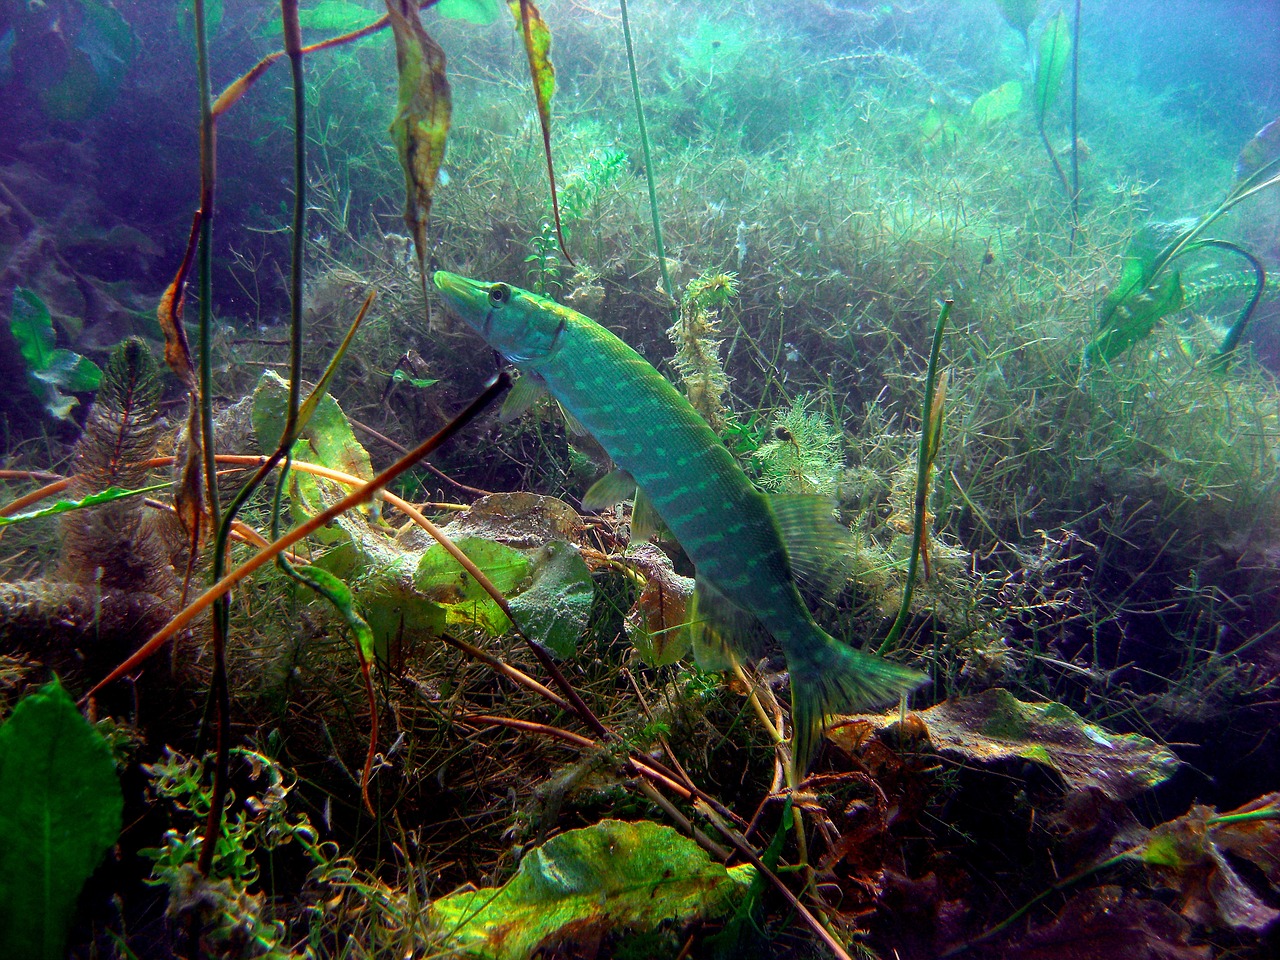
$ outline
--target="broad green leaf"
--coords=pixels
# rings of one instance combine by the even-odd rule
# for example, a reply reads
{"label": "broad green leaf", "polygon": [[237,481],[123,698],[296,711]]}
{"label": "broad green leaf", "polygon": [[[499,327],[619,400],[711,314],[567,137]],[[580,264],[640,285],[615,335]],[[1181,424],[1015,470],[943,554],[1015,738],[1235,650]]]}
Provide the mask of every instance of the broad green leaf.
{"label": "broad green leaf", "polygon": [[[1111,799],[1126,800],[1168,779],[1181,763],[1170,750],[1138,734],[1115,734],[1087,722],[1069,708],[1056,702],[1029,703],[1018,700],[1005,689],[994,688],[973,696],[949,699],[916,714],[928,730],[930,740],[941,753],[957,756],[967,762],[989,763],[1018,758],[1042,764],[1057,772],[1070,787],[1095,786]],[[877,729],[887,729],[902,720],[897,709],[868,718]],[[834,728],[830,736],[835,742],[851,734],[848,726]]]}
{"label": "broad green leaf", "polygon": [[115,7],[99,0],[78,0],[78,17],[64,19],[64,27],[70,27],[74,21],[74,38],[69,44],[64,33],[61,57],[49,57],[45,67],[57,71],[57,75],[36,89],[42,109],[53,119],[71,122],[82,120],[109,105],[134,59],[137,42],[129,24]]}
{"label": "broad green leaf", "polygon": [[[370,479],[374,475],[369,455],[356,438],[340,406],[332,396],[326,394],[317,404],[314,412],[302,430],[302,436],[307,442],[317,463],[364,479]],[[251,418],[261,449],[274,450],[279,443],[286,419],[288,398],[288,382],[273,371],[267,370],[262,376],[254,393]]]}
{"label": "broad green leaf", "polygon": [[406,179],[406,223],[411,230],[420,271],[424,277],[427,252],[427,232],[433,193],[444,157],[446,142],[451,120],[451,89],[445,73],[445,52],[426,32],[421,23],[416,0],[385,0],[395,40],[399,81],[397,111],[389,129]]}
{"label": "broad green leaf", "polygon": [[55,349],[48,359],[48,366],[42,370],[32,370],[31,375],[48,385],[74,392],[90,392],[96,390],[101,382],[102,372],[96,363],[81,355],[67,349]]}
{"label": "broad green leaf", "polygon": [[10,329],[18,345],[21,356],[29,370],[44,370],[49,364],[49,359],[55,348],[56,338],[49,310],[40,297],[30,289],[19,287],[14,290],[11,312]]}
{"label": "broad green leaf", "polygon": [[1034,20],[1039,0],[996,0],[998,5],[1005,20],[1025,36],[1032,21]]}
{"label": "broad green leaf", "polygon": [[576,651],[578,640],[586,628],[594,597],[594,587],[590,572],[577,549],[565,542],[555,541],[545,545],[535,557],[530,586],[508,601],[521,628],[528,637],[541,643],[561,658],[571,657]]}
{"label": "broad green leaf", "polygon": [[491,24],[498,18],[501,9],[499,0],[440,0],[435,8],[441,17],[463,20],[477,25],[486,26]]}
{"label": "broad green leaf", "polygon": [[514,877],[504,887],[456,893],[435,901],[430,908],[430,921],[449,946],[469,956],[503,960],[526,960],[538,950],[568,941],[586,941],[615,930],[651,930],[664,923],[680,923],[727,914],[747,892],[756,871],[749,864],[728,869],[712,861],[704,850],[669,827],[646,821],[631,823],[609,820],[561,834],[526,855]]}
{"label": "broad green leaf", "polygon": [[168,488],[172,485],[167,482],[132,490],[121,489],[113,486],[75,501],[59,501],[38,510],[0,518],[0,528],[16,523],[55,515]]}
{"label": "broad green leaf", "polygon": [[995,123],[1017,112],[1022,103],[1023,91],[1022,83],[1015,81],[1009,81],[977,98],[971,106],[971,115],[976,122],[984,126]]}
{"label": "broad green leaf", "polygon": [[56,336],[49,311],[44,303],[34,291],[20,287],[15,289],[11,312],[10,329],[27,367],[28,384],[32,392],[51,415],[65,420],[79,400],[63,395],[62,390],[80,392],[96,390],[101,380],[101,370],[95,363],[69,350],[55,348]]}
{"label": "broad green leaf", "polygon": [[[299,24],[302,29],[322,32],[326,34],[339,35],[355,31],[367,26],[377,20],[377,14],[366,7],[344,0],[323,0],[319,3],[302,7],[298,10]],[[263,28],[262,35],[278,38],[282,31],[282,18],[276,17]]]}
{"label": "broad green leaf", "polygon": [[961,137],[961,129],[952,117],[944,113],[935,106],[930,106],[919,126],[923,145],[930,148],[938,147],[949,148],[954,147]]}
{"label": "broad green leaf", "polygon": [[104,738],[87,723],[57,680],[21,701],[0,729],[0,957],[60,959],[80,890],[120,834],[123,799],[110,749]]}
{"label": "broad green leaf", "polygon": [[1058,94],[1069,58],[1071,45],[1070,30],[1065,13],[1059,11],[1046,25],[1040,37],[1035,79],[1035,107],[1039,124],[1043,126],[1047,114]]}
{"label": "broad green leaf", "polygon": [[[1148,336],[1161,318],[1180,309],[1185,299],[1179,270],[1170,271],[1152,287],[1146,287],[1132,282],[1140,267],[1127,258],[1123,267],[1121,280],[1116,290],[1106,298],[1100,317],[1099,332],[1086,348],[1084,358],[1086,363],[1109,362]],[[1115,293],[1125,289],[1124,295],[1117,297]]]}
{"label": "broad green leaf", "polygon": [[[422,555],[413,578],[414,586],[429,599],[446,607],[446,618],[448,623],[477,626],[495,637],[510,628],[510,621],[485,590],[440,544],[435,544]],[[459,548],[493,584],[504,597],[512,594],[530,573],[531,562],[523,553],[497,542],[476,538],[463,537],[453,540]]]}

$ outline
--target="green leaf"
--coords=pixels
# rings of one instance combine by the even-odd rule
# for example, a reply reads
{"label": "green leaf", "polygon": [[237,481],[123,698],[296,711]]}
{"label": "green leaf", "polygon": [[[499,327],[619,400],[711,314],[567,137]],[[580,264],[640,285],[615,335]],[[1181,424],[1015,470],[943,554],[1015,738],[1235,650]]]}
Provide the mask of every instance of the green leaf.
{"label": "green leaf", "polygon": [[416,388],[425,389],[439,382],[437,379],[426,379],[413,377],[401,369],[398,368],[392,372],[392,378],[394,381],[406,383]]}
{"label": "green leaf", "polygon": [[57,680],[21,701],[0,731],[0,956],[53,959],[64,957],[64,944],[80,890],[118,836],[121,828],[123,799],[110,749],[105,739],[88,724]]}
{"label": "green leaf", "polygon": [[486,26],[494,23],[502,11],[498,0],[440,0],[435,8],[439,15],[446,18],[463,20],[477,25]]}
{"label": "green leaf", "polygon": [[38,510],[0,518],[0,528],[16,523],[55,515],[168,488],[172,485],[166,482],[132,490],[123,489],[113,486],[74,501],[59,501]]}
{"label": "green leaf", "polygon": [[1017,112],[1021,105],[1023,96],[1023,87],[1019,81],[1009,81],[977,98],[971,106],[971,115],[976,122],[984,126],[998,122]]}
{"label": "green leaf", "polygon": [[451,90],[446,74],[446,59],[443,49],[426,32],[421,23],[416,0],[386,0],[397,56],[398,94],[397,111],[389,129],[405,176],[406,190],[405,223],[410,227],[421,274],[426,276],[427,232],[433,195],[444,155],[451,118]]}
{"label": "green leaf", "polygon": [[586,628],[594,597],[594,586],[590,572],[577,549],[562,540],[546,544],[538,553],[534,562],[531,585],[508,602],[526,636],[541,643],[559,657],[566,658],[575,655],[578,640]]}
{"label": "green leaf", "polygon": [[327,570],[311,565],[290,567],[291,574],[303,581],[308,587],[323,596],[337,611],[354,635],[362,656],[367,663],[375,660],[375,643],[374,634],[370,626],[357,610],[351,590],[345,582]]}
{"label": "green leaf", "polygon": [[651,930],[665,922],[681,923],[727,914],[747,891],[756,872],[749,864],[728,869],[712,861],[704,850],[669,827],[645,821],[631,823],[609,820],[561,834],[526,855],[514,877],[504,887],[456,893],[438,900],[430,908],[430,920],[451,947],[471,956],[503,960],[526,960],[538,950],[571,940],[587,940],[616,929]]}
{"label": "green leaf", "polygon": [[37,371],[45,369],[54,350],[56,338],[49,310],[40,297],[30,289],[19,287],[14,292],[11,314],[10,330],[18,344],[21,355],[28,369]]}
{"label": "green leaf", "polygon": [[[931,741],[940,752],[970,763],[988,764],[1013,759],[1030,760],[1053,769],[1073,788],[1095,786],[1111,799],[1126,800],[1168,779],[1180,764],[1174,753],[1140,734],[1116,734],[1086,722],[1067,706],[1053,702],[1023,703],[1004,689],[994,688],[973,696],[949,699],[916,714],[926,727]],[[877,729],[887,729],[901,721],[901,713],[896,710],[868,718]],[[834,728],[830,738],[839,744],[841,736],[851,736],[852,727]]]}
{"label": "green leaf", "polygon": [[1038,121],[1041,126],[1060,89],[1071,48],[1070,31],[1065,14],[1061,11],[1046,24],[1040,38],[1035,80],[1035,105]]}
{"label": "green leaf", "polygon": [[[300,28],[337,35],[349,33],[369,25],[377,19],[376,15],[366,7],[344,0],[322,0],[317,4],[300,8],[298,12]],[[283,18],[275,17],[262,31],[263,36],[279,37],[282,31]]]}
{"label": "green leaf", "polygon": [[[446,619],[449,624],[474,625],[495,636],[505,632],[510,626],[510,621],[489,595],[442,545],[436,543],[422,555],[413,577],[414,586],[431,600],[446,607]],[[462,551],[505,597],[513,592],[529,573],[531,564],[524,554],[503,544],[479,538],[464,537],[453,540]]]}
{"label": "green leaf", "polygon": [[[327,393],[319,401],[300,435],[308,444],[314,461],[324,466],[364,479],[370,479],[374,475],[369,455],[356,438],[338,402]],[[273,371],[266,371],[255,388],[251,418],[260,446],[265,450],[273,450],[279,444],[286,418],[288,398],[288,382]]]}
{"label": "green leaf", "polygon": [[997,4],[1005,20],[1013,27],[1025,35],[1035,17],[1036,11],[1040,0],[997,0]]}
{"label": "green leaf", "polygon": [[935,106],[930,106],[919,126],[921,136],[923,144],[926,148],[953,148],[958,142],[961,135],[961,130],[959,126],[951,116],[942,112]]}
{"label": "green leaf", "polygon": [[1132,243],[1122,262],[1121,276],[1115,287],[1104,300],[1099,312],[1098,333],[1087,346],[1084,355],[1085,363],[1109,362],[1148,336],[1162,317],[1181,308],[1185,301],[1180,272],[1174,269],[1153,285],[1151,279],[1155,270],[1154,261],[1142,240]]}
{"label": "green leaf", "polygon": [[10,329],[27,367],[28,386],[49,413],[60,419],[67,419],[78,400],[64,395],[61,391],[84,392],[96,390],[101,380],[102,370],[90,360],[72,351],[55,348],[56,336],[48,308],[34,291],[20,287],[15,290],[11,312]]}

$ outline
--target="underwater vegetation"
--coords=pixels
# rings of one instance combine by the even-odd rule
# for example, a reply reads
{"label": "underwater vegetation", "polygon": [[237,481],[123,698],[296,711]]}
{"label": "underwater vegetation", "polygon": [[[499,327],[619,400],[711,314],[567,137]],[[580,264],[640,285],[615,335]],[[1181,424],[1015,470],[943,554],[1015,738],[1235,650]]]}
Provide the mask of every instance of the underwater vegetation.
{"label": "underwater vegetation", "polygon": [[1280,24],[1269,10],[1192,3],[1184,14],[1106,0],[946,3],[292,0],[260,5],[49,0],[0,8],[0,361],[5,445],[0,482],[0,955],[20,957],[708,957],[1271,958],[1280,944],[1280,393],[1275,380],[1280,188],[1280,102],[1257,63],[1280,44]]}

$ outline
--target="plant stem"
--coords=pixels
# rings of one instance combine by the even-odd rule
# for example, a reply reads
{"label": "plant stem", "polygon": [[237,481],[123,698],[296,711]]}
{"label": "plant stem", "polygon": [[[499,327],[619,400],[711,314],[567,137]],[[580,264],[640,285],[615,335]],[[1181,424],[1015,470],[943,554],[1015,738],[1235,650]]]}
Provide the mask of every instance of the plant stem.
{"label": "plant stem", "polygon": [[1080,40],[1081,0],[1076,0],[1073,33],[1071,91],[1071,114],[1070,125],[1071,147],[1071,189],[1072,221],[1069,251],[1073,249],[1079,224],[1079,171],[1078,108],[1078,67]]}
{"label": "plant stem", "polygon": [[[212,230],[216,161],[216,144],[208,56],[204,0],[195,0],[193,9],[197,55],[198,91],[200,118],[200,211],[198,266],[200,363],[199,367],[201,444],[205,477],[206,508],[210,522],[216,529],[220,524],[212,406],[213,388],[211,349]],[[223,597],[212,608],[212,646],[213,664],[210,685],[210,701],[216,724],[215,742],[216,750],[213,790],[214,803],[210,806],[198,868],[202,875],[208,876],[221,828],[222,805],[220,799],[225,793],[228,774],[229,724],[229,699],[225,663],[225,645],[228,617],[228,601]],[[217,580],[221,574],[222,551],[214,551],[212,579]]]}
{"label": "plant stem", "polygon": [[921,437],[918,453],[912,542],[901,606],[889,633],[876,652],[882,655],[894,649],[905,629],[918,568],[922,538],[925,534],[925,521],[929,473],[936,449],[931,451],[931,437],[935,428],[931,422],[939,357],[943,334],[953,302],[950,298],[943,303],[936,325],[926,373],[924,400],[921,421]]}
{"label": "plant stem", "polygon": [[619,0],[631,84],[642,148],[656,250],[664,289],[673,307],[677,307],[678,303],[668,271],[657,201],[654,172],[638,79],[626,0]]}

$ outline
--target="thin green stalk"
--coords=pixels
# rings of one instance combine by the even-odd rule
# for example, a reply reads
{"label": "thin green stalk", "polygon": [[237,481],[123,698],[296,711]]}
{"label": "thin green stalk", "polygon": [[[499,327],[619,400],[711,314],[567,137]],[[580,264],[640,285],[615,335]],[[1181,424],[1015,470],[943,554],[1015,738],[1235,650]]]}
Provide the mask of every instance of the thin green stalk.
{"label": "thin green stalk", "polygon": [[638,79],[626,0],[619,1],[632,90],[642,148],[656,250],[664,289],[674,308],[678,303],[668,270],[658,208],[654,172]]}
{"label": "thin green stalk", "polygon": [[942,305],[935,329],[927,368],[921,426],[921,436],[918,454],[912,543],[900,609],[893,625],[877,652],[882,655],[894,649],[903,635],[910,612],[910,605],[917,573],[922,538],[925,534],[925,521],[929,472],[937,451],[932,439],[936,430],[932,420],[938,365],[943,334],[953,302],[949,298]]}
{"label": "thin green stalk", "polygon": [[1078,119],[1078,65],[1080,44],[1081,0],[1076,0],[1073,33],[1071,88],[1071,112],[1070,123],[1071,147],[1071,189],[1072,223],[1069,249],[1073,249],[1079,225],[1079,160]]}
{"label": "thin green stalk", "polygon": [[[215,529],[221,522],[218,496],[212,402],[213,392],[211,317],[212,263],[211,247],[216,163],[216,146],[210,77],[204,0],[195,0],[193,12],[197,53],[198,92],[200,119],[200,148],[201,212],[198,255],[201,444],[204,468],[206,509]],[[216,751],[213,792],[216,801],[225,795],[228,774],[229,722],[230,707],[225,664],[225,646],[229,609],[224,597],[212,607],[212,647],[213,661],[210,685],[210,698],[216,721],[215,747]],[[211,806],[206,822],[205,837],[198,866],[201,874],[208,876],[221,827],[222,805],[219,801]],[[216,581],[222,573],[222,551],[214,551],[212,577]]]}

